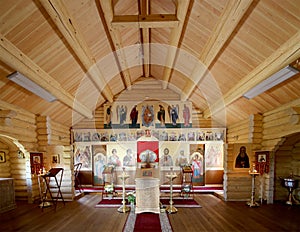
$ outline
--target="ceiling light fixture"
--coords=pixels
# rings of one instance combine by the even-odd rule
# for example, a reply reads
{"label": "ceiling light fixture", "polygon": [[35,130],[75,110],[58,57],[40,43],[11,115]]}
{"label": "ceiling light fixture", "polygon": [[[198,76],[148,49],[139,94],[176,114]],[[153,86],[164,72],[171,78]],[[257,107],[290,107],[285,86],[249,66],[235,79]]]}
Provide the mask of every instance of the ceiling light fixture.
{"label": "ceiling light fixture", "polygon": [[31,92],[35,94],[40,97],[49,102],[52,102],[58,99],[49,92],[34,82],[32,81],[22,74],[16,71],[16,72],[13,73],[7,76],[7,78],[26,89]]}
{"label": "ceiling light fixture", "polygon": [[251,99],[277,85],[293,76],[298,73],[299,73],[299,70],[291,66],[287,66],[274,74],[254,87],[245,93],[243,96],[248,99]]}

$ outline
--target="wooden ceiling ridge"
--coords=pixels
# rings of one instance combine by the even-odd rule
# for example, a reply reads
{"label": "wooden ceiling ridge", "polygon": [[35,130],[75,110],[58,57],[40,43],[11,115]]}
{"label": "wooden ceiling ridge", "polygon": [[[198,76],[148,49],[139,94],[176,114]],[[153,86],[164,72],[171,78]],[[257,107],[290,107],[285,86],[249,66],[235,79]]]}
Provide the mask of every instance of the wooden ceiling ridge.
{"label": "wooden ceiling ridge", "polygon": [[129,73],[128,66],[124,52],[122,49],[123,47],[123,43],[121,38],[120,31],[112,25],[113,20],[114,16],[114,11],[113,0],[99,0],[106,23],[106,25],[108,29],[109,35],[107,35],[110,39],[112,42],[114,47],[114,51],[112,52],[116,52],[116,61],[119,67],[119,70],[123,79],[126,89],[130,90],[132,85],[130,71]]}
{"label": "wooden ceiling ridge", "polygon": [[62,1],[58,0],[40,0],[41,3],[66,40],[69,44],[71,48],[75,53],[86,70],[88,75],[97,88],[104,96],[109,102],[113,102],[113,95],[111,90],[105,80],[101,72],[97,66],[95,60],[92,55],[90,50],[85,41],[75,21],[68,12]]}
{"label": "wooden ceiling ridge", "polygon": [[209,117],[223,108],[229,105],[239,98],[245,93],[258,84],[266,79],[270,76],[286,66],[290,64],[299,58],[300,54],[300,30],[296,34],[283,44],[273,53],[258,66],[246,76],[241,80],[229,91],[223,96],[223,99],[220,99],[208,109],[204,110],[204,117]]}
{"label": "wooden ceiling ridge", "polygon": [[[143,45],[143,69],[144,75],[146,78],[150,77],[150,41],[151,43],[150,36],[150,29],[146,27],[147,28],[142,28],[140,23],[140,21],[138,25],[140,29],[142,34],[141,37],[142,41],[141,42]],[[150,13],[150,9],[149,0],[140,0],[139,5],[139,12],[143,18],[140,19],[146,18]],[[139,21],[141,20],[139,19],[138,19]]]}
{"label": "wooden ceiling ridge", "polygon": [[93,117],[92,111],[84,105],[78,101],[74,105],[74,97],[68,92],[53,78],[25,54],[21,51],[8,40],[0,33],[0,54],[1,60],[7,64],[12,68],[18,71],[28,77],[32,81],[36,83],[43,88],[48,91],[52,94],[60,101],[69,107],[75,109],[73,110],[77,112],[85,117],[89,118]]}
{"label": "wooden ceiling ridge", "polygon": [[[112,0],[111,1],[99,0],[100,2],[105,16],[106,22],[109,28],[110,35],[114,43],[118,56],[119,63],[121,64],[122,70],[127,70],[127,64],[124,55],[121,51],[122,47],[122,42],[119,30],[120,28],[133,27],[140,29],[142,29],[143,47],[144,71],[145,72],[144,76],[147,77],[151,76],[149,67],[150,59],[150,49],[149,45],[150,41],[149,28],[167,27],[172,28],[169,45],[173,47],[178,47],[183,28],[184,22],[189,8],[190,0],[178,0],[176,14],[149,14],[149,1],[145,0],[141,0],[140,9],[140,15],[114,15]],[[176,53],[174,49],[170,48],[167,55],[163,76],[163,89],[166,89],[171,75],[171,71],[176,57]],[[125,77],[125,81],[127,88],[131,85],[129,73]]]}
{"label": "wooden ceiling ridge", "polygon": [[240,21],[245,15],[253,0],[240,1],[233,0],[229,0],[225,8],[220,19],[208,41],[206,43],[200,55],[199,59],[203,64],[203,66],[196,66],[193,71],[191,75],[191,82],[187,82],[186,86],[183,89],[181,98],[183,102],[190,97],[192,93],[195,88],[199,83],[208,70],[207,69],[212,63],[234,31],[235,31]]}

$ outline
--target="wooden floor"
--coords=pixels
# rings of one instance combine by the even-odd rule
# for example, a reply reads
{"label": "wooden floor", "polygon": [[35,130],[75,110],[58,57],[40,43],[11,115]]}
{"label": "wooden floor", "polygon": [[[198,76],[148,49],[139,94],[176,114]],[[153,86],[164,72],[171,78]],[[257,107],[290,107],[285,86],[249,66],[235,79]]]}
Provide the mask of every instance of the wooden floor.
{"label": "wooden floor", "polygon": [[[211,231],[300,231],[300,206],[290,206],[280,203],[269,205],[265,204],[256,208],[251,208],[246,206],[245,202],[225,202],[211,194],[196,194],[195,199],[203,208],[179,208],[178,213],[169,215],[170,222],[174,232]],[[53,207],[46,208],[42,211],[38,204],[28,204],[25,202],[17,202],[17,209],[4,213],[0,214],[0,231],[20,231],[24,232],[29,231],[34,231],[77,232],[91,231],[95,232],[100,231],[122,231],[125,222],[128,214],[118,213],[116,208],[94,208],[102,196],[98,193],[90,193],[73,202],[66,202],[65,206],[60,201],[55,212]]]}

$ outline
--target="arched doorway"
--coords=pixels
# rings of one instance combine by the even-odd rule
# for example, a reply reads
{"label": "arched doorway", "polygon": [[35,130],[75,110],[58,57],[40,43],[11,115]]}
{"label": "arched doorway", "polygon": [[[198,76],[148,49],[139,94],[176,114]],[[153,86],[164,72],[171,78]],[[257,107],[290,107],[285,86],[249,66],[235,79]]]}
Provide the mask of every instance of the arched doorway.
{"label": "arched doorway", "polygon": [[14,195],[17,200],[26,200],[30,202],[27,184],[28,184],[27,173],[30,173],[30,166],[27,165],[27,162],[29,162],[29,152],[27,152],[23,145],[19,143],[16,139],[6,135],[0,134],[0,149],[4,155],[4,160],[0,164],[0,178],[12,178],[14,183]]}
{"label": "arched doorway", "polygon": [[[296,134],[289,135],[284,137],[281,145],[279,145],[274,154],[274,201],[287,201],[288,192],[286,188],[282,186],[281,179],[279,178],[286,178],[292,176],[297,179],[300,179],[300,133],[294,133]],[[300,186],[293,192],[295,196],[299,201],[300,197]]]}

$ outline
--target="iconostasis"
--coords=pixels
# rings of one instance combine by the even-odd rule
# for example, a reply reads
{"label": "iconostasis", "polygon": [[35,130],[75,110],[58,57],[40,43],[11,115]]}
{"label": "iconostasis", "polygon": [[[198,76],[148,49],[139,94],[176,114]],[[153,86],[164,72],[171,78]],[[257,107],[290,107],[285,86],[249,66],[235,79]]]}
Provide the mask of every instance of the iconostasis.
{"label": "iconostasis", "polygon": [[[163,129],[155,130],[156,136],[153,136],[151,132],[151,136],[144,140],[146,132],[130,129],[126,132],[121,129],[116,129],[110,132],[106,130],[101,130],[93,131],[84,129],[78,130],[73,130],[74,136],[84,138],[84,141],[76,141],[73,143],[74,155],[74,164],[79,163],[83,164],[81,170],[92,175],[93,183],[88,184],[99,185],[104,184],[105,176],[103,173],[105,166],[112,165],[115,167],[116,175],[113,180],[118,183],[117,175],[122,172],[122,168],[125,167],[125,171],[132,176],[127,183],[134,184],[134,176],[136,168],[141,168],[142,163],[146,162],[146,154],[150,152],[150,163],[156,164],[152,167],[160,169],[162,173],[169,173],[171,166],[175,172],[179,173],[182,166],[187,165],[192,165],[195,172],[193,183],[197,185],[205,185],[205,175],[208,171],[223,170],[223,148],[224,144],[223,137],[226,129],[202,129],[188,128],[186,129],[174,129],[167,131]],[[187,139],[189,134],[197,135],[192,139],[178,140],[179,137],[184,135]],[[108,138],[114,138],[111,140],[101,140],[103,134]],[[164,175],[162,175],[162,183],[164,183]],[[99,139],[97,140],[92,140],[93,137]],[[124,140],[130,136],[130,140]]]}
{"label": "iconostasis", "polygon": [[[85,178],[91,180],[88,184],[97,185],[103,185],[107,180],[106,174],[103,174],[104,168],[110,165],[114,166],[115,174],[113,178],[114,183],[119,184],[118,176],[122,171],[123,166],[130,177],[126,184],[135,184],[134,179],[136,168],[141,168],[147,157],[149,158],[153,168],[159,168],[161,173],[161,183],[165,185],[165,174],[169,173],[171,166],[175,172],[179,174],[183,165],[191,165],[194,172],[193,179],[194,185],[205,185],[207,179],[205,175],[212,171],[223,170],[223,150],[225,135],[225,128],[192,128],[191,117],[192,106],[190,102],[168,102],[150,101],[145,104],[144,102],[139,104],[133,103],[117,103],[105,106],[104,125],[104,129],[72,129],[74,156],[74,163],[82,163],[82,172],[93,177]],[[180,182],[179,178],[175,181]]]}

